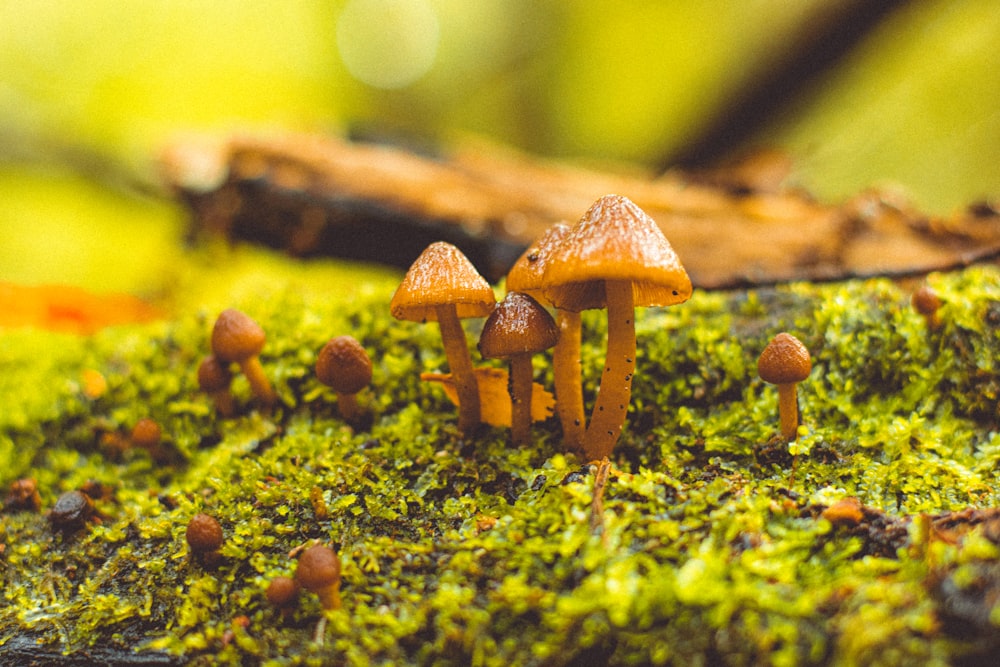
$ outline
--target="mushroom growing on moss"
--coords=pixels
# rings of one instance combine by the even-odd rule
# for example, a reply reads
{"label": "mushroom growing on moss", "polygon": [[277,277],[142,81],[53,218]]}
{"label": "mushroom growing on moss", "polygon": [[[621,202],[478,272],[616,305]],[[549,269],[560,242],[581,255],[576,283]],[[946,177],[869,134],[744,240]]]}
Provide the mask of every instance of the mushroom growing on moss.
{"label": "mushroom growing on moss", "polygon": [[347,422],[356,423],[363,414],[356,395],[372,381],[372,361],[364,348],[353,336],[343,335],[329,340],[320,351],[315,366],[316,377],[320,382],[332,388],[338,398],[338,409],[341,415]]}
{"label": "mushroom growing on moss", "polygon": [[782,436],[788,443],[796,439],[799,420],[798,416],[797,383],[804,381],[808,376],[812,367],[810,354],[805,346],[793,335],[783,332],[776,335],[765,348],[758,359],[758,375],[764,381],[777,386],[779,399],[779,416]]}
{"label": "mushroom growing on moss", "polygon": [[510,363],[509,389],[512,405],[512,440],[514,445],[522,445],[527,442],[530,434],[533,381],[532,355],[553,346],[558,338],[559,332],[554,321],[547,311],[530,296],[517,292],[509,292],[488,317],[484,324],[478,346],[481,355],[485,358],[499,358],[508,359]]}
{"label": "mushroom growing on moss", "polygon": [[216,358],[222,362],[238,364],[249,382],[252,392],[264,406],[270,406],[275,400],[273,389],[259,361],[259,356],[266,341],[266,335],[262,328],[252,319],[241,311],[234,309],[225,309],[217,318],[211,336],[211,347]]}
{"label": "mushroom growing on moss", "polygon": [[935,331],[940,325],[940,320],[938,312],[942,304],[940,297],[934,289],[925,283],[913,293],[911,299],[911,304],[915,311],[924,318],[929,331]]}
{"label": "mushroom growing on moss", "polygon": [[543,292],[557,308],[573,311],[606,307],[608,321],[607,352],[598,395],[585,433],[584,452],[589,459],[602,459],[610,454],[622,431],[630,399],[636,352],[634,309],[641,306],[669,306],[685,302],[692,293],[691,281],[673,249],[655,221],[625,196],[607,195],[596,201],[547,258],[543,278]]}
{"label": "mushroom growing on moss", "polygon": [[[299,586],[317,595],[324,611],[332,611],[340,608],[341,604],[340,592],[341,572],[341,564],[339,558],[334,550],[322,544],[316,544],[306,549],[300,554],[294,575],[294,582]],[[322,643],[326,617],[324,617],[317,626],[316,633],[316,643]]]}
{"label": "mushroom growing on moss", "polygon": [[397,319],[421,322],[438,321],[449,368],[455,380],[459,398],[459,429],[466,434],[480,424],[480,404],[478,388],[470,354],[460,318],[486,317],[494,309],[495,297],[490,286],[460,250],[449,243],[437,242],[427,247],[411,266],[392,298],[390,305],[391,315]]}
{"label": "mushroom growing on moss", "polygon": [[223,543],[224,537],[223,530],[217,519],[205,513],[197,513],[190,519],[186,529],[185,538],[193,556],[200,560],[203,564],[213,565],[221,558],[218,552]]}
{"label": "mushroom growing on moss", "polygon": [[[582,446],[586,423],[583,403],[581,357],[581,312],[556,308],[556,324],[559,334],[553,353],[552,361],[556,398],[556,409],[562,426],[564,446],[571,451],[579,450]],[[509,292],[522,292],[531,296],[544,305],[551,305],[545,297],[542,289],[544,272],[547,259],[554,249],[570,232],[570,227],[562,223],[556,223],[547,229],[543,235],[523,253],[507,274],[506,287]]]}
{"label": "mushroom growing on moss", "polygon": [[213,354],[204,358],[198,367],[197,378],[200,389],[206,393],[213,399],[217,412],[223,417],[231,417],[235,410],[233,397],[230,391],[232,376],[228,369]]}

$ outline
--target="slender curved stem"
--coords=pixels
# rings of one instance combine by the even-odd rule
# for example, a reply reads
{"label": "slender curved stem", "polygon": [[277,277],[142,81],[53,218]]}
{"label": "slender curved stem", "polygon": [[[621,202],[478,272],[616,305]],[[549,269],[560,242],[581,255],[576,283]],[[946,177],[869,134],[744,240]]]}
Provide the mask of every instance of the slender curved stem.
{"label": "slender curved stem", "polygon": [[606,358],[598,395],[585,435],[584,452],[588,460],[598,460],[609,456],[623,429],[631,394],[631,384],[635,365],[636,347],[634,317],[634,301],[631,283],[627,281],[606,281],[605,287],[608,313],[608,333]]}
{"label": "slender curved stem", "polygon": [[556,398],[556,407],[562,426],[565,448],[571,451],[581,451],[586,426],[582,392],[581,344],[581,316],[579,312],[557,310],[557,324],[560,334],[553,352],[553,368]]}
{"label": "slender curved stem", "polygon": [[457,315],[456,307],[451,304],[436,307],[437,316],[445,352],[458,395],[459,405],[459,414],[458,429],[464,433],[468,433],[480,424],[480,396],[471,358],[463,329]]}
{"label": "slender curved stem", "polygon": [[276,396],[259,360],[257,357],[251,357],[240,364],[241,369],[248,381],[251,389],[253,393],[264,406],[270,406],[274,403]]}

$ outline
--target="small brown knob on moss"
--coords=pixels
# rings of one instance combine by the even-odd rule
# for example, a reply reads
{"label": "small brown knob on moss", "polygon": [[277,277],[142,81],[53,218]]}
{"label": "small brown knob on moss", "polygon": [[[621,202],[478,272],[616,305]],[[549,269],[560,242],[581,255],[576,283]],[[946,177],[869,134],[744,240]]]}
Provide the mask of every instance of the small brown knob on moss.
{"label": "small brown knob on moss", "polygon": [[5,509],[12,510],[26,510],[36,512],[40,510],[41,506],[41,498],[38,489],[36,480],[32,478],[24,478],[13,481],[9,488],[9,493],[5,500]]}
{"label": "small brown knob on moss", "polygon": [[266,341],[265,331],[252,319],[237,309],[228,309],[220,313],[214,326],[211,337],[211,346],[214,354],[221,362],[238,364],[249,382],[253,393],[264,406],[272,405],[275,397],[270,383],[265,374],[258,358]]}
{"label": "small brown knob on moss", "polygon": [[338,409],[345,420],[353,423],[358,421],[363,412],[357,401],[357,394],[370,384],[372,379],[372,361],[364,348],[353,336],[343,335],[329,340],[321,350],[317,358],[315,369],[318,380],[333,389],[338,398]]}
{"label": "small brown knob on moss", "polygon": [[798,406],[796,385],[807,378],[812,369],[811,358],[807,349],[797,338],[783,331],[775,336],[761,354],[758,360],[758,374],[761,379],[777,386],[779,397],[779,414],[782,436],[785,440],[790,442],[796,439],[798,426]]}
{"label": "small brown knob on moss", "polygon": [[83,527],[94,516],[94,507],[92,499],[86,494],[78,490],[65,492],[59,497],[48,516],[52,528],[68,533]]}
{"label": "small brown knob on moss", "polygon": [[335,551],[324,545],[318,544],[305,549],[299,557],[294,577],[295,582],[303,588],[315,594],[319,597],[322,607],[326,610],[340,609],[341,602],[339,593],[341,568],[340,560]]}
{"label": "small brown knob on moss", "polygon": [[940,320],[938,311],[942,304],[940,297],[933,288],[925,284],[916,290],[911,297],[911,304],[916,311],[925,319],[928,329],[932,331],[936,330],[940,325]]}
{"label": "small brown knob on moss", "polygon": [[220,415],[224,417],[230,417],[234,412],[234,403],[230,388],[232,376],[227,367],[212,354],[203,359],[198,368],[197,378],[200,389],[211,396]]}
{"label": "small brown knob on moss", "polygon": [[222,545],[224,537],[221,525],[214,517],[204,513],[198,513],[191,518],[186,529],[186,540],[193,555],[198,558],[214,562],[217,558],[218,551]]}
{"label": "small brown knob on moss", "polygon": [[290,607],[294,602],[298,594],[299,586],[292,578],[285,576],[276,576],[269,584],[265,592],[266,598],[270,604],[279,609],[284,609]]}

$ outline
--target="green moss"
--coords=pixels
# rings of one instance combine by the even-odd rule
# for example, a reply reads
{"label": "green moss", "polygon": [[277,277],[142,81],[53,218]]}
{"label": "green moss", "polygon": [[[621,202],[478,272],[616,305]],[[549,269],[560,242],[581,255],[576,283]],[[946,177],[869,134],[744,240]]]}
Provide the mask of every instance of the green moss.
{"label": "green moss", "polygon": [[[755,663],[946,663],[967,652],[984,650],[1000,612],[986,607],[983,625],[958,633],[940,591],[967,591],[990,582],[998,548],[976,529],[958,540],[927,537],[909,517],[998,504],[997,373],[1000,272],[986,267],[930,277],[943,299],[942,328],[931,332],[909,306],[909,291],[885,279],[696,295],[685,305],[638,315],[639,356],[628,426],[616,449],[599,531],[591,528],[593,468],[561,450],[556,419],[536,426],[532,445],[512,451],[503,428],[460,437],[453,405],[417,375],[446,367],[436,328],[391,320],[386,306],[399,276],[354,266],[298,265],[253,254],[222,272],[209,263],[182,284],[199,297],[178,297],[178,316],[164,323],[109,329],[88,339],[14,330],[0,333],[6,407],[0,415],[0,483],[35,476],[47,509],[62,492],[96,479],[114,491],[96,503],[101,520],[73,534],[53,533],[43,514],[9,510],[0,515],[1,645],[28,635],[63,652],[96,645],[167,651],[192,661],[206,655],[225,662],[386,664]],[[206,350],[213,315],[227,305],[242,308],[261,323],[270,337],[261,360],[282,401],[270,414],[254,411],[246,383],[234,383],[240,414],[223,420],[196,388],[194,369]],[[343,609],[329,613],[324,645],[312,641],[323,610],[308,594],[288,618],[265,603],[269,578],[295,570],[289,552],[315,538],[334,544],[343,558]],[[769,338],[782,329],[796,334],[814,354],[814,373],[799,387],[805,434],[791,447],[777,442],[776,391],[756,378],[755,360]],[[354,431],[339,419],[334,395],[312,377],[314,358],[328,337],[354,334],[374,357],[374,381],[361,400],[373,411],[371,427]],[[206,567],[190,557],[183,537],[187,519],[201,510],[219,517],[227,537],[218,567]],[[144,451],[109,452],[101,436],[124,432],[146,415],[162,424],[168,455],[157,463]],[[591,401],[603,351],[601,315],[584,315],[586,395]],[[820,508],[848,495],[858,497],[874,513],[854,531],[820,518]],[[81,376],[87,368],[101,372],[109,388],[97,399],[83,394]],[[539,379],[551,387],[551,373],[538,362]]]}

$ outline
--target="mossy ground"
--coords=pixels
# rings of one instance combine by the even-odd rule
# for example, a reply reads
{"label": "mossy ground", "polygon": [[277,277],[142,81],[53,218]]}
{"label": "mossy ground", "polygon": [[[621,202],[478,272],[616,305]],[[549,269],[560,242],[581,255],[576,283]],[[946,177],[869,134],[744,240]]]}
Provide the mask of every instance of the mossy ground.
{"label": "mossy ground", "polygon": [[[561,450],[557,420],[536,424],[532,445],[514,451],[503,428],[460,436],[454,410],[437,387],[420,383],[418,373],[446,368],[436,327],[391,320],[387,303],[400,276],[354,266],[300,265],[253,255],[224,273],[202,264],[182,283],[199,296],[179,298],[174,318],[156,324],[113,328],[87,338],[32,331],[1,331],[0,485],[25,476],[38,479],[44,512],[6,510],[0,517],[0,646],[25,635],[67,653],[95,645],[168,652],[190,662],[368,664],[936,664],[992,649],[1000,614],[987,595],[999,550],[980,525],[952,540],[929,529],[924,515],[1000,505],[998,424],[1000,273],[993,267],[929,277],[944,300],[941,328],[931,332],[909,305],[910,287],[879,280],[696,294],[683,306],[639,312],[637,372],[628,426],[614,453],[600,529],[590,527],[594,467]],[[220,419],[194,378],[216,312],[231,305],[260,321],[270,337],[261,360],[281,399],[270,414],[254,410],[244,380],[234,384],[242,411],[232,419]],[[322,610],[309,594],[288,617],[268,605],[263,594],[270,577],[294,572],[290,550],[316,539],[335,545],[343,560],[343,609],[329,613],[324,644],[312,641]],[[756,378],[756,359],[769,338],[783,329],[797,335],[813,353],[814,371],[799,390],[804,432],[791,448],[777,441],[776,391]],[[374,381],[361,400],[372,412],[371,427],[352,429],[337,416],[335,396],[312,377],[314,358],[328,337],[348,333],[358,338],[374,359]],[[71,534],[52,531],[44,513],[60,494],[92,480],[111,490],[97,505],[101,520]],[[220,518],[226,535],[221,565],[208,569],[190,558],[183,534],[189,517],[202,510]],[[157,419],[165,433],[166,457],[157,463],[143,450],[109,451],[106,434],[125,434],[142,416]],[[603,355],[602,315],[585,314],[585,387],[589,406]],[[823,507],[851,495],[867,507],[862,526],[835,526],[820,516]],[[90,369],[108,382],[102,395],[88,398],[83,379]],[[551,388],[551,375],[536,359],[539,380]]]}

